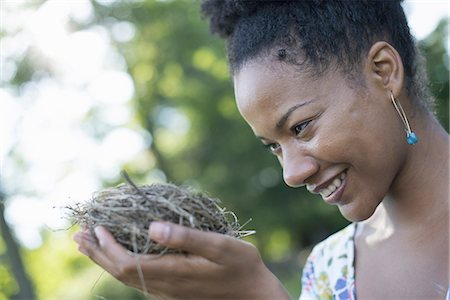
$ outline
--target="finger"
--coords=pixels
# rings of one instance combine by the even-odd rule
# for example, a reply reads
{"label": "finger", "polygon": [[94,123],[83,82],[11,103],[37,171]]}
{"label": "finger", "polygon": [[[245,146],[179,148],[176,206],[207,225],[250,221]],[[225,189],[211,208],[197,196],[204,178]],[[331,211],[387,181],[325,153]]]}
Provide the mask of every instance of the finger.
{"label": "finger", "polygon": [[97,242],[96,238],[89,232],[85,231],[83,232],[79,232],[75,234],[74,234],[73,238],[78,245],[78,250],[84,254],[85,255],[89,257],[88,249],[91,248],[97,247]]}
{"label": "finger", "polygon": [[[114,276],[120,280],[127,278],[129,279],[138,275],[137,274],[138,268],[141,267],[144,260],[150,262],[159,256],[155,255],[143,255],[131,253],[115,240],[114,236],[105,228],[101,226],[95,227],[95,233],[99,242],[99,246],[97,250],[102,253],[98,253],[98,259],[102,261],[98,263]],[[150,263],[146,267],[147,271],[146,278],[154,278],[153,273],[149,271],[154,269]]]}
{"label": "finger", "polygon": [[[74,238],[79,245],[79,251],[87,256],[97,264],[115,277],[117,278],[121,276],[122,272],[121,268],[130,257],[125,249],[117,243],[109,232],[104,227],[95,227],[96,240],[91,234],[82,232],[75,235]],[[114,259],[111,259],[104,249],[109,247],[113,248],[117,253]]]}
{"label": "finger", "polygon": [[88,240],[93,243],[98,243],[98,241],[93,230],[85,226],[82,226],[78,232],[77,232],[73,235],[73,239],[79,244],[79,241],[83,240]]}
{"label": "finger", "polygon": [[79,245],[79,251],[83,253],[113,276],[118,279],[136,288],[142,289],[141,280],[138,269],[145,270],[143,278],[152,280],[152,282],[163,277],[172,276],[178,276],[188,274],[188,270],[192,271],[192,268],[186,267],[185,256],[175,255],[169,255],[167,257],[160,257],[156,255],[132,255],[116,241],[110,232],[103,227],[99,226],[95,228],[96,238],[87,231],[78,232],[74,235],[74,239]]}
{"label": "finger", "polygon": [[83,238],[84,239],[83,235],[85,234],[81,232],[78,232],[73,235],[73,240],[77,243],[78,247],[78,250],[84,254],[86,255],[83,250],[81,246],[82,242]]}
{"label": "finger", "polygon": [[215,273],[211,270],[219,270],[221,266],[207,258],[197,255],[190,254],[186,255],[178,254],[166,254],[162,256],[152,255],[144,255],[140,256],[138,261],[143,269],[148,270],[148,278],[152,278],[156,279],[161,278],[203,278],[205,273]]}
{"label": "finger", "polygon": [[120,244],[116,241],[114,237],[107,229],[102,226],[97,226],[94,230],[96,236],[98,240],[98,246],[99,244],[98,250],[102,252],[109,260],[117,264],[128,262],[131,257],[127,249],[126,249]]}
{"label": "finger", "polygon": [[177,262],[170,259],[162,261],[158,255],[144,255],[134,254],[130,252],[117,242],[111,233],[105,228],[101,226],[95,227],[95,233],[98,240],[98,244],[97,248],[91,249],[90,257],[115,277],[121,280],[127,278],[126,281],[138,276],[137,272],[139,267],[147,269],[145,279],[155,278],[158,276],[170,274],[180,270],[181,261]]}
{"label": "finger", "polygon": [[91,252],[91,248],[93,250],[97,248],[98,248],[98,243],[97,239],[88,232],[84,231],[85,232],[78,232],[74,234],[73,238],[78,245],[79,246],[79,250],[85,255],[90,257],[89,253]]}
{"label": "finger", "polygon": [[192,254],[198,255],[217,263],[222,263],[232,255],[236,245],[239,241],[236,239],[222,234],[210,232],[205,232],[166,222],[152,222],[149,230],[150,238],[161,244],[170,248],[184,250]]}

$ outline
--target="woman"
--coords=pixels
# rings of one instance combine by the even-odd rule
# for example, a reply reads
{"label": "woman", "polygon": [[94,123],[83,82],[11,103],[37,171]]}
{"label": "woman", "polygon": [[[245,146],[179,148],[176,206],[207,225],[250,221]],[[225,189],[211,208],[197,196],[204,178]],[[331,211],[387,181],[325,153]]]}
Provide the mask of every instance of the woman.
{"label": "woman", "polygon": [[[445,299],[449,284],[449,137],[430,111],[430,99],[424,87],[417,52],[399,1],[241,1],[205,0],[202,5],[203,14],[210,19],[212,31],[227,39],[230,66],[238,109],[258,138],[281,162],[285,183],[292,187],[305,186],[310,192],[320,194],[325,202],[338,206],[343,216],[354,223],[316,246],[308,259],[303,272],[301,299]],[[279,282],[264,265],[256,248],[245,242],[217,234],[200,232],[166,223],[152,222],[149,235],[161,244],[190,252],[188,256],[168,255],[156,259],[148,255],[139,257],[140,271],[135,258],[129,255],[103,227],[95,228],[99,244],[86,232],[78,233],[75,238],[81,251],[114,276],[126,284],[169,299],[289,299],[288,295]]]}

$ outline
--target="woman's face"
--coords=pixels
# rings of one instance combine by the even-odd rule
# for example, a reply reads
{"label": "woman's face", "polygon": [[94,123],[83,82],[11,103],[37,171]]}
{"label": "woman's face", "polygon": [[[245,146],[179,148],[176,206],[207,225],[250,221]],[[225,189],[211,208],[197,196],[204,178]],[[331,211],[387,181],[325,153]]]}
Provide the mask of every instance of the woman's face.
{"label": "woman's face", "polygon": [[390,101],[388,91],[376,87],[364,71],[365,88],[354,83],[352,85],[338,72],[329,71],[318,78],[312,78],[297,71],[295,67],[266,61],[249,62],[234,75],[234,82],[237,105],[241,114],[261,141],[278,159],[283,169],[284,182],[293,188],[305,185],[310,192],[319,194],[327,203],[337,205],[345,218],[355,221],[364,220],[371,216],[388,191],[403,161],[405,148],[404,135],[400,122]]}

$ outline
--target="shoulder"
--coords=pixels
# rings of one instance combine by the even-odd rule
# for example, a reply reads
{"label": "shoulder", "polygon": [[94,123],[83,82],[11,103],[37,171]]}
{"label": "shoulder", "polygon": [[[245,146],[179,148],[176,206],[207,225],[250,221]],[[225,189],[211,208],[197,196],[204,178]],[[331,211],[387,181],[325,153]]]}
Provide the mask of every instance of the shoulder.
{"label": "shoulder", "polygon": [[352,223],[343,229],[337,232],[315,246],[308,258],[303,271],[302,278],[302,295],[299,299],[308,299],[313,297],[318,298],[324,298],[341,295],[343,293],[347,295],[352,292],[354,283],[354,271],[353,267],[354,253],[354,236],[356,224]]}

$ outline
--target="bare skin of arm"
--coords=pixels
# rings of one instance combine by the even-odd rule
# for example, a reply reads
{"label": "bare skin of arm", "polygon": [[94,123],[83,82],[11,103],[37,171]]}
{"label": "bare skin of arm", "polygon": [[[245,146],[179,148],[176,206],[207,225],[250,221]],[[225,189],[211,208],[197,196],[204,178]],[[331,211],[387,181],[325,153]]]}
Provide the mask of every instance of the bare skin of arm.
{"label": "bare skin of arm", "polygon": [[164,299],[290,299],[289,295],[279,281],[267,268],[264,264],[257,249],[249,243],[227,236],[220,234],[195,230],[173,224],[162,222],[153,222],[150,227],[149,233],[152,239],[165,246],[183,250],[190,254],[170,254],[161,256],[153,255],[136,255],[131,253],[115,241],[114,237],[104,228],[99,226],[94,230],[98,241],[87,231],[81,231],[74,235],[74,240],[79,244],[79,251],[87,256],[113,276],[127,285],[150,293]]}

